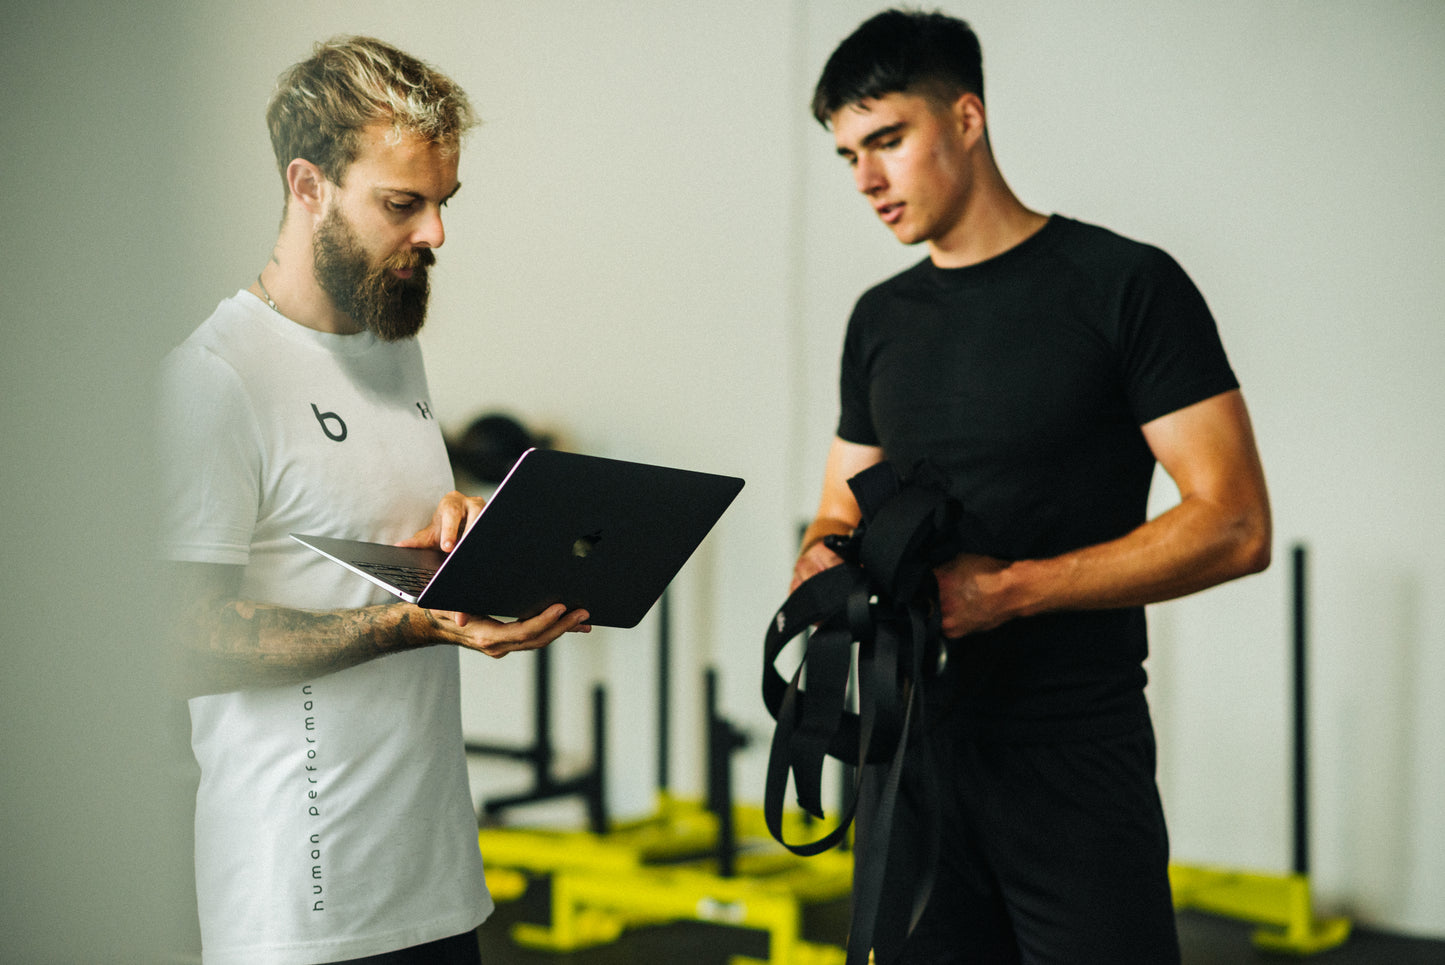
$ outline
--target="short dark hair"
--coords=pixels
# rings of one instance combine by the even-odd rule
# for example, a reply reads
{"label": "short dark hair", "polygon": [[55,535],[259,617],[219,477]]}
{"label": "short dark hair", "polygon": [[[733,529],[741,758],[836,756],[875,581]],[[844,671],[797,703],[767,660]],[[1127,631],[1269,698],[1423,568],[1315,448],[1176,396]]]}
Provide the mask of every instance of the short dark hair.
{"label": "short dark hair", "polygon": [[891,93],[906,92],[930,93],[949,98],[968,92],[983,98],[982,52],[978,38],[967,22],[943,13],[889,9],[864,22],[836,48],[826,64],[815,89],[811,106],[814,117],[826,128],[830,117],[842,108]]}

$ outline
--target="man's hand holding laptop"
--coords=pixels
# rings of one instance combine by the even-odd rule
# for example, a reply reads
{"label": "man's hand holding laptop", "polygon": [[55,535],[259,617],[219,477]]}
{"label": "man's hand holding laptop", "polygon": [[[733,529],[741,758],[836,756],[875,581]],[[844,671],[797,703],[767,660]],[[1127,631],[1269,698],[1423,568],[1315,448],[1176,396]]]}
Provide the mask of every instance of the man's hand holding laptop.
{"label": "man's hand holding laptop", "polygon": [[[459,635],[458,644],[496,658],[518,650],[540,649],[566,632],[591,632],[587,612],[581,609],[568,612],[563,605],[558,604],[529,619],[506,623],[488,617],[448,611],[432,611],[454,624]],[[403,547],[436,548],[449,553],[454,549],[459,539],[474,522],[486,504],[485,499],[452,491],[441,499],[429,524],[409,538],[396,544]]]}

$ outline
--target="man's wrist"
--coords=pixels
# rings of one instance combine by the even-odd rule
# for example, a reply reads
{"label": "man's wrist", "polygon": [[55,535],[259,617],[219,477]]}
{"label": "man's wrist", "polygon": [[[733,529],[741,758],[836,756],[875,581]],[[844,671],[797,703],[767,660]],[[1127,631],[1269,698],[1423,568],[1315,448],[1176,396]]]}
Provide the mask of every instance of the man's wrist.
{"label": "man's wrist", "polygon": [[434,644],[441,635],[442,628],[437,616],[427,609],[412,604],[399,602],[385,607],[380,619],[390,624],[391,632],[383,635],[390,641],[387,649],[392,652],[416,649]]}
{"label": "man's wrist", "polygon": [[1043,593],[1050,574],[1049,560],[1019,560],[1007,563],[995,576],[1000,581],[999,592],[1009,619],[1034,616],[1048,609]]}
{"label": "man's wrist", "polygon": [[805,531],[801,544],[798,555],[801,556],[807,553],[816,546],[820,545],[830,535],[848,535],[852,532],[851,528],[836,522],[828,521],[826,522],[816,522]]}

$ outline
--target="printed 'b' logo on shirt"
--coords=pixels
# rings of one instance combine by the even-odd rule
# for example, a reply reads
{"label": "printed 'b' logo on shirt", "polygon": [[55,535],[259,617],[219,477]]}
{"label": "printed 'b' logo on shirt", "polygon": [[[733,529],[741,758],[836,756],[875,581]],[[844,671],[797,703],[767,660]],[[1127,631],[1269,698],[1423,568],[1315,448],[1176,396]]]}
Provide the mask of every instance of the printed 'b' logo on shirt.
{"label": "printed 'b' logo on shirt", "polygon": [[333,412],[321,412],[313,402],[311,407],[316,418],[326,436],[337,443],[345,440],[347,436],[347,426],[340,416]]}

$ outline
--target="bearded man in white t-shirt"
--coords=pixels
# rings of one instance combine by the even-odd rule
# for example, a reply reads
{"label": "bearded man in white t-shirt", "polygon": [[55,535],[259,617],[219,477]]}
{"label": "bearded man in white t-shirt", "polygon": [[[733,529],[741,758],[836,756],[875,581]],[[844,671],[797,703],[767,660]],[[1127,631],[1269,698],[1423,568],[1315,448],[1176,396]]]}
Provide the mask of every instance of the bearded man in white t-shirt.
{"label": "bearded man in white t-shirt", "polygon": [[399,603],[287,538],[294,530],[449,550],[482,505],[454,491],[450,465],[432,407],[416,335],[425,318],[429,267],[444,239],[442,209],[456,191],[460,140],[475,120],[464,92],[441,73],[385,43],[355,36],[325,43],[281,76],[266,115],[287,198],[273,255],[249,286],[229,298],[164,362],[161,436],[166,485],[163,543],[187,602],[178,618],[178,668],[188,690],[194,751],[201,769],[196,812],[196,876],[204,962],[208,965],[302,965],[356,961],[411,965],[477,962],[476,928],[490,912],[468,788],[460,721],[458,663],[460,646],[494,656],[544,646],[567,631],[588,631],[587,613],[555,607],[529,620],[506,623]]}

